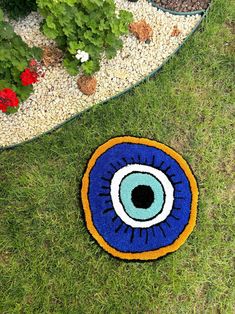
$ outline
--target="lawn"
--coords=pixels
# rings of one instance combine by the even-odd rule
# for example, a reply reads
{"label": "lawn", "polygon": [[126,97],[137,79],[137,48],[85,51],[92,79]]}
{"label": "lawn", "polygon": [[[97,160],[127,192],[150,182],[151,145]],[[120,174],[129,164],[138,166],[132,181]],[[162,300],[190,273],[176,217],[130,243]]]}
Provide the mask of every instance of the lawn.
{"label": "lawn", "polygon": [[[233,237],[234,231],[232,198],[235,190],[233,174],[235,169],[232,164],[234,157],[234,91],[235,15],[235,3],[231,0],[214,0],[214,5],[207,19],[178,55],[171,60],[157,77],[137,87],[130,93],[104,105],[97,105],[74,121],[55,132],[12,150],[1,151],[0,157],[0,313],[149,313],[216,313],[227,314],[234,313],[234,283],[233,256],[234,246]],[[199,212],[197,226],[186,243],[176,252],[156,261],[141,263],[116,260],[100,248],[89,235],[85,227],[79,193],[82,176],[87,162],[94,149],[111,137],[124,134],[152,138],[171,146],[184,156],[190,163],[198,180],[200,191]]]}

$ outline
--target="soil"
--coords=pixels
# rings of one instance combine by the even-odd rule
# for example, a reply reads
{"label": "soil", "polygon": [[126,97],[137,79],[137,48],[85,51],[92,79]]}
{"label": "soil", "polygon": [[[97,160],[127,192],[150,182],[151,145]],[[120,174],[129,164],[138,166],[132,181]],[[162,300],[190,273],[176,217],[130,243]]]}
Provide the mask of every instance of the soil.
{"label": "soil", "polygon": [[129,28],[130,32],[134,34],[139,40],[139,41],[143,42],[147,41],[151,39],[153,34],[153,31],[150,25],[144,20],[139,20],[141,21],[131,23],[129,26]]}
{"label": "soil", "polygon": [[95,77],[90,76],[86,76],[84,75],[80,77],[79,77],[77,81],[77,84],[79,89],[83,94],[87,95],[91,95],[95,93],[97,85],[97,81]]}
{"label": "soil", "polygon": [[212,0],[155,0],[156,4],[163,8],[168,9],[173,11],[182,12],[190,12],[199,10],[203,10],[207,9],[208,6],[211,1]]}
{"label": "soil", "polygon": [[62,62],[63,56],[63,52],[59,49],[55,47],[52,47],[46,46],[44,47],[43,48],[43,57],[42,59],[43,63],[46,67],[51,66],[55,66],[59,63]]}
{"label": "soil", "polygon": [[174,25],[171,35],[173,37],[178,37],[181,33],[181,32],[176,25],[175,27]]}

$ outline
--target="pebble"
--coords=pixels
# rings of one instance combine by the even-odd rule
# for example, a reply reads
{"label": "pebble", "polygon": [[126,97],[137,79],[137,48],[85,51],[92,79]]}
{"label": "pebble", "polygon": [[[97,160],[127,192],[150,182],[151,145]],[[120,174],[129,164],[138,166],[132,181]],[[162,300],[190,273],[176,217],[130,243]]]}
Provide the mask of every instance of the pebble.
{"label": "pebble", "polygon": [[[143,19],[153,27],[153,36],[149,44],[139,42],[133,35],[129,34],[122,37],[124,45],[121,51],[118,51],[117,56],[111,60],[107,60],[103,55],[101,63],[101,69],[95,75],[98,83],[96,94],[89,96],[82,94],[77,87],[77,80],[79,75],[73,77],[68,74],[66,70],[61,64],[53,67],[44,68],[45,73],[45,77],[40,79],[38,83],[34,85],[34,92],[25,102],[21,103],[18,112],[9,116],[0,111],[0,147],[5,147],[23,142],[50,130],[75,115],[96,104],[104,101],[130,87],[145,77],[161,65],[168,56],[172,54],[190,33],[202,17],[198,15],[184,17],[169,14],[157,9],[145,0],[140,0],[137,2],[130,2],[126,0],[115,0],[117,10],[124,9],[131,11],[133,13],[135,21]],[[11,22],[14,28],[16,33],[20,35],[27,44],[42,47],[46,45],[56,45],[53,41],[47,39],[40,31],[41,16],[38,13],[34,12],[25,18],[18,21]],[[181,32],[178,37],[172,37],[171,34],[175,25]]]}

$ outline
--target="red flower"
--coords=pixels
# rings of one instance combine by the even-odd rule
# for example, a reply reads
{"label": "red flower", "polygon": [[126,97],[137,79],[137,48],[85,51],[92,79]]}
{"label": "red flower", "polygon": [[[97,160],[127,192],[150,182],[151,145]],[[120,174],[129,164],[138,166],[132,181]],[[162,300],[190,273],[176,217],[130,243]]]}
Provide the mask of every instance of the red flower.
{"label": "red flower", "polygon": [[36,67],[38,63],[36,60],[32,59],[31,59],[29,63],[29,66],[32,68]]}
{"label": "red flower", "polygon": [[24,72],[20,75],[21,81],[23,86],[27,86],[37,82],[38,76],[36,72],[31,70],[28,68],[26,68]]}
{"label": "red flower", "polygon": [[6,112],[8,107],[17,107],[19,103],[19,101],[15,92],[12,90],[8,88],[4,88],[6,89],[0,90],[0,109],[2,112]]}
{"label": "red flower", "polygon": [[42,79],[45,75],[45,74],[42,68],[41,63],[34,59],[31,59],[29,63],[29,68],[31,72],[36,72],[37,74],[37,78],[42,77]]}

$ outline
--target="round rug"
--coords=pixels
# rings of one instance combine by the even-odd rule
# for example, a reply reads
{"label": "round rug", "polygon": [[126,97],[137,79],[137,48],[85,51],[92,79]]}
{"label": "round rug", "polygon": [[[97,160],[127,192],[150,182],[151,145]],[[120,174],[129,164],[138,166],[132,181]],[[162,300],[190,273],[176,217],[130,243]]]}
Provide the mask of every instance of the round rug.
{"label": "round rug", "polygon": [[99,147],[94,153],[88,163],[82,182],[81,196],[85,215],[86,224],[89,231],[103,249],[115,257],[130,260],[153,260],[176,250],[184,243],[194,228],[196,221],[198,194],[197,182],[189,166],[182,156],[164,144],[148,139],[125,136],[111,139]]}

